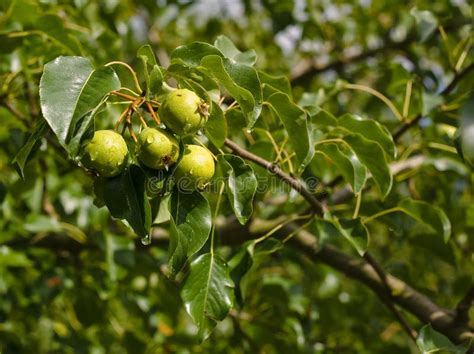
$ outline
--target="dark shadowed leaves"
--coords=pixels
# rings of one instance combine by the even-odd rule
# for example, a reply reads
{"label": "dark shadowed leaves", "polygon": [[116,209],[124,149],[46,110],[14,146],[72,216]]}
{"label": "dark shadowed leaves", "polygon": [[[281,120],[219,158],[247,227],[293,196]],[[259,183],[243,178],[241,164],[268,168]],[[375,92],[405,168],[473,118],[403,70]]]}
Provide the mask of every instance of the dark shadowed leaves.
{"label": "dark shadowed leaves", "polygon": [[117,177],[106,179],[104,185],[104,201],[112,216],[118,219],[126,220],[138,236],[142,237],[148,237],[150,232],[151,222],[151,210],[149,202],[146,195],[145,186],[146,179],[144,173],[138,166],[133,165],[123,173]]}
{"label": "dark shadowed leaves", "polygon": [[185,193],[178,191],[176,188],[171,194],[169,211],[171,216],[170,223],[169,267],[171,277],[175,276],[182,268],[189,257],[199,251],[207,240],[211,229],[211,211],[208,200],[199,192]]}
{"label": "dark shadowed leaves", "polygon": [[250,217],[253,211],[253,201],[256,191],[258,183],[253,170],[251,166],[247,164],[244,160],[237,156],[226,154],[224,155],[219,155],[218,160],[219,166],[226,181],[226,188],[228,197],[231,205],[237,218],[241,224],[245,224]]}

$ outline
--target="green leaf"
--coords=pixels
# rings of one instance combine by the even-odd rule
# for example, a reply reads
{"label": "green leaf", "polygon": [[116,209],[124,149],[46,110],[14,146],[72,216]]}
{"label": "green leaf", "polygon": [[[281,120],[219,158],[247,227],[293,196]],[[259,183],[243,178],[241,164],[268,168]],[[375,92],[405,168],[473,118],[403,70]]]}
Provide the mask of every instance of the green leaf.
{"label": "green leaf", "polygon": [[229,38],[223,35],[218,37],[214,43],[214,46],[227,58],[231,59],[236,62],[242,64],[250,65],[251,66],[255,64],[257,57],[255,50],[249,50],[245,52],[241,52]]}
{"label": "green leaf", "polygon": [[71,133],[71,137],[67,144],[67,148],[69,155],[73,158],[79,154],[81,148],[81,144],[84,137],[87,136],[87,133],[90,133],[90,137],[92,137],[94,128],[93,121],[95,117],[98,112],[104,109],[104,104],[108,97],[104,97],[100,103],[90,112],[89,112],[77,121],[73,131]]}
{"label": "green leaf", "polygon": [[288,134],[290,144],[295,152],[299,166],[299,170],[302,171],[314,156],[314,149],[309,132],[307,115],[305,111],[300,108],[294,103],[290,99],[287,94],[280,93],[276,93],[268,98],[268,102],[283,124]]}
{"label": "green leaf", "polygon": [[420,351],[424,354],[441,352],[445,353],[458,354],[463,354],[467,353],[471,341],[468,341],[464,344],[460,345],[456,345],[451,342],[447,337],[433,329],[429,323],[421,328],[416,339],[416,343]]}
{"label": "green leaf", "polygon": [[12,162],[17,165],[20,176],[24,179],[24,167],[28,160],[32,152],[34,152],[38,146],[42,137],[43,137],[47,130],[47,125],[45,120],[39,120],[36,124],[34,131],[29,137],[25,144],[18,152],[14,158]]}
{"label": "green leaf", "polygon": [[164,81],[163,74],[159,66],[155,65],[152,69],[150,73],[150,78],[148,90],[150,94],[150,96],[154,96],[158,94],[160,91],[162,87],[163,81]]}
{"label": "green leaf", "polygon": [[181,296],[187,311],[193,319],[199,329],[199,337],[203,340],[207,338],[217,323],[225,318],[233,306],[234,300],[233,289],[234,285],[229,273],[229,268],[225,261],[219,256],[212,253],[205,253],[191,263],[189,277],[187,278],[181,291]]}
{"label": "green leaf", "polygon": [[385,158],[385,154],[379,144],[365,138],[359,134],[351,134],[344,137],[344,141],[348,144],[355,153],[362,164],[365,165],[371,174],[382,195],[382,199],[385,199],[391,189],[393,181],[393,177],[391,173]]}
{"label": "green leaf", "polygon": [[149,237],[151,224],[151,208],[146,195],[145,185],[146,177],[140,167],[133,165],[117,177],[105,179],[104,188],[104,201],[112,216],[118,219],[126,220],[137,235],[143,238]]}
{"label": "green leaf", "polygon": [[227,136],[227,132],[228,128],[227,126],[227,122],[221,109],[218,104],[211,100],[211,108],[209,117],[204,129],[207,136],[214,146],[218,148],[222,147]]}
{"label": "green leaf", "polygon": [[245,295],[245,290],[243,284],[243,280],[249,272],[254,264],[259,262],[259,260],[263,260],[265,256],[273,253],[281,249],[284,245],[280,240],[269,238],[262,241],[255,240],[251,240],[244,243],[236,254],[232,258],[229,262],[229,265],[231,269],[230,273],[235,285],[235,294],[237,302],[240,306],[243,306],[243,302]]}
{"label": "green leaf", "polygon": [[65,146],[72,130],[79,119],[96,108],[101,102],[105,95],[114,90],[120,88],[120,80],[114,71],[108,67],[104,67],[94,70],[91,63],[88,59],[81,57],[58,57],[53,61],[46,64],[43,73],[40,84],[40,95],[41,107],[43,115],[46,120],[62,145]]}
{"label": "green leaf", "polygon": [[311,123],[315,128],[320,129],[324,127],[337,127],[338,123],[337,118],[329,112],[317,106],[305,106],[304,108],[308,111],[311,116]]}
{"label": "green leaf", "polygon": [[358,116],[350,114],[345,114],[337,119],[337,125],[347,130],[351,133],[356,133],[360,134],[369,140],[377,142],[391,158],[396,158],[396,151],[392,136],[386,128],[374,120],[364,119]]}
{"label": "green leaf", "polygon": [[398,205],[397,209],[425,225],[438,234],[443,236],[445,243],[449,240],[451,233],[451,225],[450,221],[442,209],[425,202],[411,199],[403,199]]}
{"label": "green leaf", "polygon": [[3,267],[27,267],[33,264],[26,256],[23,252],[14,251],[9,247],[4,245],[0,247],[0,269]]}
{"label": "green leaf", "polygon": [[287,76],[282,75],[280,76],[273,76],[266,73],[262,71],[258,71],[258,74],[263,87],[267,86],[272,88],[274,92],[278,91],[287,94],[291,99],[292,95],[291,85]]}
{"label": "green leaf", "polygon": [[234,99],[238,102],[240,107],[245,114],[247,122],[247,129],[252,129],[260,114],[262,109],[262,91],[257,72],[253,67],[244,64],[234,63],[229,59],[223,58],[217,55],[208,55],[202,59],[202,65],[208,69],[212,74],[221,83]]}
{"label": "green leaf", "polygon": [[419,36],[422,43],[429,38],[434,31],[435,31],[438,26],[438,22],[437,18],[433,14],[433,13],[427,10],[419,10],[415,7],[411,9],[410,13],[415,19],[417,27],[417,31]]}
{"label": "green leaf", "polygon": [[[146,98],[156,95],[161,89],[163,81],[163,75],[158,65],[154,52],[150,45],[143,45],[138,49],[137,53],[137,57],[141,59],[143,63],[144,73],[146,85]],[[148,71],[149,67],[152,67],[151,72]]]}
{"label": "green leaf", "polygon": [[200,192],[184,193],[174,189],[171,195],[169,211],[171,215],[170,224],[169,267],[171,276],[175,276],[182,268],[186,262],[187,258],[199,251],[208,239],[211,228],[211,211],[209,203],[205,197]]}
{"label": "green leaf", "polygon": [[203,58],[210,55],[215,56],[223,57],[223,55],[218,49],[211,45],[207,43],[201,42],[194,42],[187,45],[180,46],[175,49],[172,53],[170,57],[171,61],[174,59],[179,59],[185,64],[192,67],[195,67],[200,65]]}
{"label": "green leaf", "polygon": [[474,110],[474,94],[471,94],[470,98],[464,104],[460,111],[460,118],[459,127],[454,137],[454,142],[459,155],[466,163],[472,167],[474,167],[474,116],[472,113]]}
{"label": "green leaf", "polygon": [[81,51],[80,43],[75,36],[72,35],[69,31],[64,25],[63,20],[58,16],[50,14],[41,17],[37,20],[36,25],[36,29],[44,33],[48,37],[54,41],[54,43],[65,49],[70,54],[81,54],[82,50]]}
{"label": "green leaf", "polygon": [[231,205],[238,220],[241,224],[245,224],[253,213],[253,200],[257,189],[258,183],[253,170],[251,166],[246,163],[241,157],[228,154],[224,155],[219,155],[218,160],[219,166],[226,181],[226,188],[228,197]]}
{"label": "green leaf", "polygon": [[326,144],[316,145],[315,153],[321,153],[333,162],[344,178],[349,183],[350,183],[355,193],[359,193],[365,185],[366,179],[366,170],[352,151],[341,151],[337,144],[331,144]]}
{"label": "green leaf", "polygon": [[360,256],[363,256],[366,251],[368,247],[369,241],[369,234],[367,229],[363,223],[362,223],[360,217],[355,219],[333,219],[333,223],[340,232],[345,239],[356,249]]}
{"label": "green leaf", "polygon": [[141,59],[143,61],[144,65],[148,65],[152,67],[156,65],[158,65],[154,52],[150,45],[146,44],[147,45],[143,45],[138,49],[137,53],[137,57]]}

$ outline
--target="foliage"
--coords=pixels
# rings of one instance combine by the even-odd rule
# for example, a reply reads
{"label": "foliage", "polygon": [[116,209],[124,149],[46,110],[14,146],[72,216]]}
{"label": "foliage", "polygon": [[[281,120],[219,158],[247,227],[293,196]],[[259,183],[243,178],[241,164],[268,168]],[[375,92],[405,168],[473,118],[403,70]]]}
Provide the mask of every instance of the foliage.
{"label": "foliage", "polygon": [[[416,7],[394,1],[241,1],[227,2],[141,1],[67,2],[18,0],[0,2],[0,119],[0,317],[0,352],[91,352],[334,353],[467,352],[473,332],[472,304],[472,259],[474,224],[472,157],[472,12],[467,2],[419,1]],[[185,191],[173,184],[174,167],[154,171],[136,159],[135,131],[160,125],[158,107],[175,86],[193,91],[200,97],[208,122],[197,135],[180,137],[180,151],[186,143],[205,146],[215,157],[216,174],[205,190]],[[81,164],[82,147],[97,130],[114,128],[126,138],[129,154],[126,171],[113,178],[100,178]]]}

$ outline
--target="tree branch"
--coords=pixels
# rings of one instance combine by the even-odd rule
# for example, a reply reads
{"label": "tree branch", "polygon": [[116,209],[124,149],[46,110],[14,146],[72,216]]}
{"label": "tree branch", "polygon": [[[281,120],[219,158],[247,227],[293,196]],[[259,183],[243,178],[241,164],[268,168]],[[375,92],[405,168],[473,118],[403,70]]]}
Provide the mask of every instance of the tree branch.
{"label": "tree branch", "polygon": [[402,48],[412,42],[416,38],[413,36],[408,36],[403,41],[397,42],[387,39],[385,44],[377,48],[368,50],[364,52],[352,56],[339,58],[323,66],[319,67],[313,64],[311,60],[299,63],[291,75],[291,81],[293,85],[300,85],[313,76],[326,71],[333,70],[337,70],[349,64],[352,64],[358,62],[385,52],[389,50],[397,50]]}
{"label": "tree branch", "polygon": [[379,296],[398,321],[402,327],[411,339],[416,343],[416,339],[417,335],[416,331],[411,327],[403,316],[398,310],[394,304],[394,300],[391,291],[391,289],[387,281],[387,275],[380,265],[374,259],[370,254],[366,253],[364,256],[364,258],[372,267],[378,275],[386,290],[387,296]]}
{"label": "tree branch", "polygon": [[300,179],[291,176],[285,173],[279,166],[256,155],[244,149],[229,139],[226,139],[224,144],[231,149],[234,154],[253,162],[263,167],[271,173],[279,177],[283,181],[289,185],[304,197],[312,207],[315,213],[322,216],[327,210],[326,206],[319,201],[303,184]]}
{"label": "tree branch", "polygon": [[460,301],[457,305],[455,310],[456,312],[456,321],[463,324],[468,323],[469,319],[469,315],[468,314],[469,310],[473,304],[474,302],[474,286],[473,284],[465,295]]}
{"label": "tree branch", "polygon": [[[412,288],[407,284],[401,280],[389,274],[386,274],[386,282],[393,300],[398,305],[414,315],[423,323],[430,323],[438,331],[444,334],[454,342],[458,343],[474,337],[474,334],[467,326],[456,324],[453,312],[438,306],[429,298],[425,295]],[[318,247],[315,235],[304,230],[291,240],[292,244],[299,248],[305,255],[315,262],[322,262],[369,287],[376,295],[382,299],[386,296],[386,287],[382,282],[374,267],[370,265],[362,259],[349,256],[329,245]]]}
{"label": "tree branch", "polygon": [[444,96],[447,95],[453,91],[459,82],[460,81],[471,72],[474,68],[474,63],[472,63],[466,67],[462,70],[456,73],[452,81],[442,90],[440,94]]}
{"label": "tree branch", "polygon": [[[310,204],[318,215],[322,215],[326,209],[326,206],[320,203],[308,189],[302,184],[300,180],[292,177],[283,172],[281,169],[270,162],[242,148],[227,138],[224,145],[232,149],[233,153],[243,158],[254,162],[265,168],[279,177],[302,195]],[[403,317],[401,313],[397,310],[393,303],[395,299],[392,295],[392,287],[389,283],[389,278],[386,276],[381,267],[370,254],[366,252],[365,258],[371,262],[365,263],[370,266],[376,277],[379,277],[377,285],[377,293],[382,300],[407,332],[410,337],[414,340],[416,339],[414,332]]]}
{"label": "tree branch", "polygon": [[[474,63],[471,64],[455,74],[454,78],[452,80],[440,93],[441,96],[446,96],[452,92],[456,87],[459,82],[471,72],[474,68]],[[418,114],[416,117],[400,126],[394,131],[392,135],[395,142],[397,142],[405,132],[418,123],[421,119],[423,117],[422,114]]]}

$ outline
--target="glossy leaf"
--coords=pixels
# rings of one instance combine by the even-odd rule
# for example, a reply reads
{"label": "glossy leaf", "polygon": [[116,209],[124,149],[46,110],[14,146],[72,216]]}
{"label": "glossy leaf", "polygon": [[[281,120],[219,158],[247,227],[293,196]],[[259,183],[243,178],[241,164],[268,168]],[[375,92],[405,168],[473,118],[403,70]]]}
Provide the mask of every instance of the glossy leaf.
{"label": "glossy leaf", "polygon": [[191,263],[189,276],[187,278],[181,291],[181,296],[187,311],[191,316],[199,329],[199,337],[203,340],[207,338],[217,323],[225,318],[233,306],[234,300],[233,289],[234,285],[229,273],[229,268],[225,261],[219,256],[211,253],[206,253],[197,258]]}
{"label": "glossy leaf", "polygon": [[317,145],[315,152],[323,154],[327,158],[331,160],[348,183],[350,183],[355,193],[359,193],[365,185],[366,179],[366,170],[352,151],[341,151],[337,144],[331,144],[325,144]]}
{"label": "glossy leaf", "polygon": [[281,92],[286,94],[290,97],[292,97],[292,91],[290,82],[286,76],[276,76],[270,75],[262,71],[259,71],[258,74],[264,90],[268,87],[271,89],[271,93]]}
{"label": "glossy leaf", "polygon": [[195,67],[200,65],[203,58],[207,56],[216,56],[223,57],[223,54],[215,47],[207,43],[201,42],[194,42],[187,45],[180,46],[175,49],[172,53],[170,58],[173,62],[173,59],[179,59],[188,66]]}
{"label": "glossy leaf", "polygon": [[435,353],[465,354],[468,350],[470,343],[468,340],[465,344],[457,345],[453,344],[447,337],[433,329],[429,323],[421,328],[416,339],[416,343],[419,349],[422,354]]}
{"label": "glossy leaf", "polygon": [[40,84],[40,95],[41,107],[43,115],[46,120],[62,145],[66,144],[70,134],[78,120],[98,106],[105,95],[114,90],[120,88],[120,81],[114,71],[108,67],[104,67],[94,70],[91,63],[88,59],[81,57],[59,57],[45,65]]}
{"label": "glossy leaf", "polygon": [[207,136],[214,146],[218,148],[222,147],[227,136],[227,132],[228,128],[227,126],[227,122],[221,109],[217,103],[211,101],[211,109],[209,117],[204,129]]}
{"label": "glossy leaf", "polygon": [[268,98],[268,103],[282,122],[288,134],[290,144],[295,152],[300,171],[304,169],[314,156],[314,147],[309,132],[308,121],[306,112],[293,103],[287,95],[282,93],[276,93]]}
{"label": "glossy leaf", "polygon": [[256,70],[250,66],[238,63],[234,63],[230,60],[216,55],[210,55],[203,58],[202,65],[208,69],[217,80],[221,83],[234,99],[238,102],[240,107],[245,114],[247,121],[247,128],[252,129],[260,114],[262,107],[262,91],[258,75]]}
{"label": "glossy leaf", "polygon": [[241,52],[229,38],[223,35],[221,35],[215,40],[214,45],[225,57],[231,59],[237,63],[249,65],[251,66],[255,64],[257,57],[255,50],[249,50],[245,52]]}
{"label": "glossy leaf", "polygon": [[209,203],[205,197],[200,192],[184,193],[174,189],[171,195],[169,212],[171,216],[169,255],[169,267],[171,276],[175,276],[182,268],[186,262],[187,258],[199,251],[208,239],[211,228],[211,211]]}
{"label": "glossy leaf", "polygon": [[360,134],[369,140],[375,141],[381,146],[388,156],[392,158],[396,158],[396,149],[391,135],[386,128],[374,120],[368,119],[363,119],[355,115],[349,114],[345,114],[337,119],[337,125],[345,129],[351,133],[356,133]]}
{"label": "glossy leaf", "polygon": [[160,91],[164,80],[162,70],[156,65],[155,64],[150,72],[149,91],[151,96],[157,95]]}
{"label": "glossy leaf", "polygon": [[24,179],[24,168],[31,155],[35,150],[38,146],[42,137],[43,137],[47,130],[47,125],[45,120],[41,120],[37,122],[37,123],[33,133],[30,136],[23,147],[17,153],[12,162],[17,165],[20,176]]}
{"label": "glossy leaf", "polygon": [[137,235],[143,238],[149,236],[151,224],[151,210],[149,202],[146,195],[145,184],[146,179],[144,174],[140,167],[133,165],[117,177],[105,179],[104,188],[104,201],[112,216],[118,219],[126,220]]}
{"label": "glossy leaf", "polygon": [[227,154],[223,155],[219,155],[218,160],[219,166],[226,181],[226,188],[228,197],[231,205],[238,220],[242,224],[246,224],[253,211],[253,200],[257,189],[258,183],[253,170],[251,166],[238,156]]}
{"label": "glossy leaf", "polygon": [[458,152],[458,153],[465,162],[472,167],[474,167],[474,115],[472,114],[474,107],[474,95],[473,93],[464,105],[461,110],[461,117],[458,130],[456,132],[454,139],[454,143]]}
{"label": "glossy leaf", "polygon": [[143,45],[138,49],[137,53],[137,57],[141,59],[144,63],[146,65],[148,65],[152,67],[156,65],[158,65],[154,52],[150,45],[146,44],[147,45]]}
{"label": "glossy leaf", "polygon": [[390,191],[392,186],[393,178],[385,158],[385,154],[379,144],[372,141],[368,140],[359,134],[351,134],[344,137],[344,141],[348,144],[355,153],[362,164],[365,165],[371,174],[382,195],[382,200],[386,197]]}
{"label": "glossy leaf", "polygon": [[338,123],[337,118],[329,112],[316,106],[308,106],[304,109],[308,110],[311,116],[311,122],[314,127],[318,129],[329,127],[337,127]]}
{"label": "glossy leaf", "polygon": [[[163,75],[158,65],[154,52],[150,45],[143,45],[138,49],[137,53],[137,57],[141,59],[143,64],[144,73],[146,85],[146,96],[148,97],[156,95],[160,91],[163,81]],[[148,70],[151,68],[151,71]]]}

